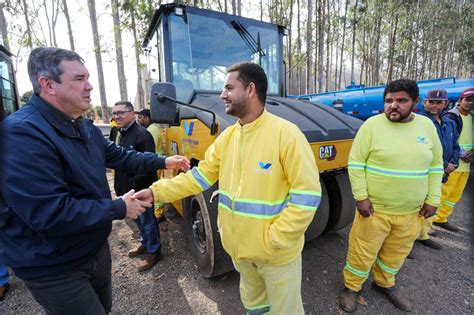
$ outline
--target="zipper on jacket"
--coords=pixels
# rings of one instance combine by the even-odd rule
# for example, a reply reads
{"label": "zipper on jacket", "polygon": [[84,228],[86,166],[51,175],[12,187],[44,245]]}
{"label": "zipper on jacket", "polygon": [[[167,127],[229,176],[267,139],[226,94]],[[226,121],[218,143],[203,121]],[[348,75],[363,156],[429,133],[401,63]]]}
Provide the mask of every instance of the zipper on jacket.
{"label": "zipper on jacket", "polygon": [[[240,189],[240,185],[242,174],[242,158],[243,134],[244,130],[243,126],[241,126],[239,131],[239,135],[238,152],[238,168],[239,172],[237,189]],[[238,258],[237,257],[236,239],[235,230],[234,219],[235,205],[235,201],[236,193],[234,192],[232,196],[232,229],[234,253],[234,257]]]}

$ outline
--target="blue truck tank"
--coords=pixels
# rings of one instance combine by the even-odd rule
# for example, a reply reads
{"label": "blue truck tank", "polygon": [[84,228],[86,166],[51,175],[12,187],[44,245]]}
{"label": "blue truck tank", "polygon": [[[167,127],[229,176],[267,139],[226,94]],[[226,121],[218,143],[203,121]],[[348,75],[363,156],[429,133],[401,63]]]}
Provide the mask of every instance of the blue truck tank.
{"label": "blue truck tank", "polygon": [[[383,112],[383,93],[385,86],[366,87],[363,85],[351,85],[340,91],[328,92],[295,96],[290,96],[299,99],[303,99],[337,108],[347,114],[360,119],[364,120],[372,116]],[[448,97],[453,106],[458,99],[463,90],[474,87],[474,79],[467,79],[459,80],[453,77],[445,78],[417,81],[420,92],[420,102],[414,112],[419,112],[423,111],[422,101],[430,90],[438,88],[445,89],[448,93]]]}

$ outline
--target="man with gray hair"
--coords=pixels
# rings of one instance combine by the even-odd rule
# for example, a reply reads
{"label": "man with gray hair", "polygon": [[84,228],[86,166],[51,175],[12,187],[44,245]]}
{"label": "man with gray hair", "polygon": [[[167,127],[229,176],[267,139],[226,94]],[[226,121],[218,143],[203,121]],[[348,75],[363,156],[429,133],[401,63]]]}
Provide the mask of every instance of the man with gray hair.
{"label": "man with gray hair", "polygon": [[111,258],[107,240],[112,227],[112,221],[126,217],[135,219],[151,204],[133,199],[131,190],[118,199],[112,201],[106,175],[106,167],[122,170],[139,171],[154,171],[161,168],[178,168],[185,170],[189,168],[189,160],[179,156],[165,158],[152,153],[139,153],[121,148],[105,139],[91,120],[83,119],[82,114],[90,107],[92,86],[89,82],[89,73],[79,55],[72,51],[56,48],[36,48],[31,52],[28,62],[28,71],[35,93],[24,106],[1,123],[5,148],[1,159],[0,227],[0,263],[10,266],[17,276],[23,280],[35,299],[51,314],[102,314],[111,312],[112,297],[111,274]]}

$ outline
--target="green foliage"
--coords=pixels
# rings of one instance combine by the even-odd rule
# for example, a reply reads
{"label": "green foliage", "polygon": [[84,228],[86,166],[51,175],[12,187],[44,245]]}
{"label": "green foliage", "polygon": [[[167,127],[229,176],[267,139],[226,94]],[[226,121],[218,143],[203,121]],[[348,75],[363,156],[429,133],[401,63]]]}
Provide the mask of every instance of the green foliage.
{"label": "green foliage", "polygon": [[[101,106],[99,105],[91,105],[88,109],[84,114],[84,117],[93,120],[97,120],[95,119],[103,120]],[[113,108],[109,106],[107,107],[109,114],[110,117],[111,115],[112,109]],[[105,121],[104,121],[104,123],[109,123]]]}
{"label": "green foliage", "polygon": [[30,98],[33,94],[33,91],[31,90],[25,92],[21,95],[20,100],[21,105],[24,105]]}

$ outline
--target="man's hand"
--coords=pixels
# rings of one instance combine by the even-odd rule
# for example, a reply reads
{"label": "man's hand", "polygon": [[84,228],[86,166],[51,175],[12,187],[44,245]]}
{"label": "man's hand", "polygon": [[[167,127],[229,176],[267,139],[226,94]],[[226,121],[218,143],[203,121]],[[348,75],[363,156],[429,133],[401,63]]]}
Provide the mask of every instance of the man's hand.
{"label": "man's hand", "polygon": [[356,202],[356,206],[358,211],[362,216],[367,217],[371,216],[374,212],[371,201],[368,198],[360,201],[358,201]]}
{"label": "man's hand", "polygon": [[474,150],[470,150],[468,151],[461,157],[459,158],[463,161],[467,163],[471,163],[473,161],[474,155]]}
{"label": "man's hand", "polygon": [[185,172],[190,169],[190,161],[185,157],[178,155],[173,155],[175,156],[171,156],[167,157],[165,161],[166,169],[178,169],[181,171]]}
{"label": "man's hand", "polygon": [[140,215],[148,208],[152,206],[152,203],[151,203],[147,201],[140,200],[133,198],[135,191],[131,190],[121,197],[124,201],[126,205],[126,217],[135,220],[138,218],[139,214]]}
{"label": "man's hand", "polygon": [[134,194],[133,194],[132,198],[138,200],[152,204],[154,201],[153,194],[151,190],[152,189],[146,188],[148,189],[144,189]]}
{"label": "man's hand", "polygon": [[449,174],[453,172],[456,168],[456,166],[454,164],[450,163],[448,163],[448,164],[444,171],[445,171],[445,173]]}
{"label": "man's hand", "polygon": [[428,218],[434,215],[437,209],[437,207],[432,206],[428,204],[424,203],[419,212],[419,214],[425,218]]}

